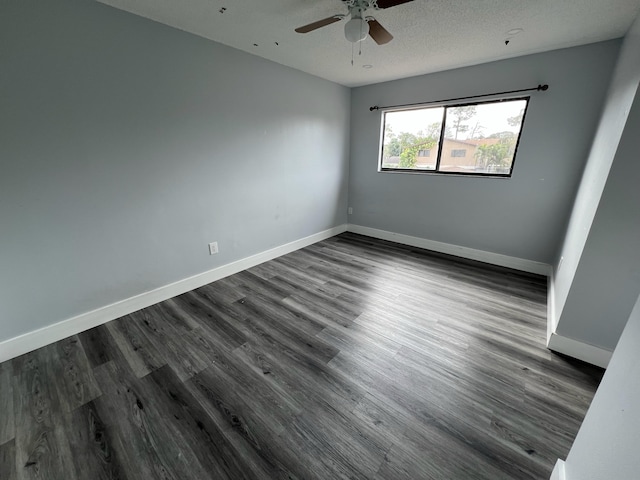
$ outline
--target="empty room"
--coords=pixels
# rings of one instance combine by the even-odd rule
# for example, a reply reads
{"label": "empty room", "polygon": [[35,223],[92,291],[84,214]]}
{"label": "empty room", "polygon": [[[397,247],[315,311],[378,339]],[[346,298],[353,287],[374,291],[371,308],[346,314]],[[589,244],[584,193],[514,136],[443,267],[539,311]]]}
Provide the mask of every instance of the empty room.
{"label": "empty room", "polygon": [[5,0],[0,3],[0,480],[169,479],[477,479],[630,480],[640,478],[640,351],[640,0],[491,1],[395,0]]}

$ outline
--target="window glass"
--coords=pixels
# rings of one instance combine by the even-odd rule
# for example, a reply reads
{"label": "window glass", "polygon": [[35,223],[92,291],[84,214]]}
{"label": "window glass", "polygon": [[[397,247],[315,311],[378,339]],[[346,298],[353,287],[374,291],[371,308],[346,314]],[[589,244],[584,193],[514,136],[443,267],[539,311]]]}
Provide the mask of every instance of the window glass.
{"label": "window glass", "polygon": [[[470,104],[422,108],[409,110],[386,112],[383,116],[383,139],[381,152],[380,169],[390,171],[427,171],[445,173],[503,176],[511,175],[515,155],[528,102],[527,98],[521,99],[494,101]],[[440,138],[444,132],[444,139]]]}
{"label": "window glass", "polygon": [[384,129],[381,168],[398,169],[425,170],[434,170],[436,166],[436,155],[431,155],[430,151],[437,152],[441,135],[444,107],[388,112],[384,114]]}
{"label": "window glass", "polygon": [[440,171],[485,174],[510,174],[511,168],[527,102],[526,100],[518,100],[453,107],[448,107],[446,113],[445,139],[440,162]]}

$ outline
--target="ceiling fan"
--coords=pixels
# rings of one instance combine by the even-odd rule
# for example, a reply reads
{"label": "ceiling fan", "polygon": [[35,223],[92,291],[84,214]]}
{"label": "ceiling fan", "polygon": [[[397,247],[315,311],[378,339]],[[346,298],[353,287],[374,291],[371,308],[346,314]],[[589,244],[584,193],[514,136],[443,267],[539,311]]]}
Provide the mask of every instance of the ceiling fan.
{"label": "ceiling fan", "polygon": [[347,17],[351,18],[345,25],[345,38],[352,43],[362,42],[368,35],[379,45],[383,45],[391,41],[393,37],[374,17],[364,15],[367,9],[380,10],[389,8],[413,1],[414,0],[341,0],[349,10],[348,15],[339,14],[296,28],[295,31],[299,33],[307,33],[331,24],[338,22]]}

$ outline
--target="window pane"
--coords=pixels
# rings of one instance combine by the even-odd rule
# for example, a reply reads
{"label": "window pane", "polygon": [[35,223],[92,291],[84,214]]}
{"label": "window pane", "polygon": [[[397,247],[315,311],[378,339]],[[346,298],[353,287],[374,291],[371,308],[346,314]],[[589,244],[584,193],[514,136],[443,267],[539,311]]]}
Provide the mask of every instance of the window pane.
{"label": "window pane", "polygon": [[395,169],[435,170],[436,161],[444,111],[444,107],[431,108],[384,113],[384,134],[381,167]]}
{"label": "window pane", "polygon": [[512,163],[527,103],[526,99],[491,103],[453,107],[447,107],[445,135],[439,170],[445,172],[458,172],[482,174],[510,174]]}

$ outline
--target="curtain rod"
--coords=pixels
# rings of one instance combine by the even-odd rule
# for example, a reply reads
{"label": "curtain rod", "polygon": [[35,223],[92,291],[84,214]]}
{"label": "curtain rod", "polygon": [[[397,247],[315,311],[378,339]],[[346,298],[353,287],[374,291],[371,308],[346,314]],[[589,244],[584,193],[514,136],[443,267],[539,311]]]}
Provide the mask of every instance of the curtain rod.
{"label": "curtain rod", "polygon": [[371,111],[386,109],[418,106],[421,106],[438,103],[472,99],[501,95],[505,95],[525,92],[534,91],[544,91],[548,90],[549,86],[546,84],[535,87],[523,89],[486,94],[463,97],[453,98],[436,101],[424,102],[407,104],[386,106],[373,106],[368,109]]}

